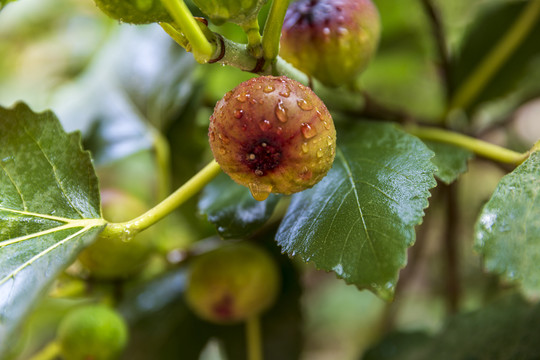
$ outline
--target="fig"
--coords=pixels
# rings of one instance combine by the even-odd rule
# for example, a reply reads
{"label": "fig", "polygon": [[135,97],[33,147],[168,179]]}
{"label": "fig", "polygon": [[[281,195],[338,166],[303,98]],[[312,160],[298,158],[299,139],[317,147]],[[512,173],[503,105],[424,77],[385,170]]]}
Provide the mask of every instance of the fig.
{"label": "fig", "polygon": [[97,7],[107,15],[112,18],[126,23],[137,24],[145,24],[157,22],[171,22],[172,20],[169,14],[162,4],[160,0],[95,0]]}
{"label": "fig", "polygon": [[215,159],[221,167],[235,182],[248,187],[256,200],[263,201],[271,193],[291,194],[310,188],[322,179],[332,166],[335,155],[336,133],[332,117],[324,104],[310,88],[284,76],[263,76],[245,81],[229,92],[217,103],[210,119],[209,134],[210,145]]}
{"label": "fig", "polygon": [[59,326],[57,336],[60,347],[60,353],[65,360],[110,360],[117,359],[127,344],[128,332],[124,319],[115,311],[103,305],[87,305],[69,312],[62,320]]}
{"label": "fig", "polygon": [[186,296],[187,303],[194,312],[202,318],[213,323],[224,324],[230,324],[244,321],[265,311],[275,302],[280,289],[280,271],[274,259],[260,247],[247,243],[226,245],[204,254],[194,260],[190,267]]}
{"label": "fig", "polygon": [[371,0],[300,0],[292,4],[287,11],[282,31],[280,55],[287,61],[310,76],[314,77],[327,86],[336,87],[354,82],[358,76],[367,66],[376,51],[380,35],[380,17],[376,7]]}
{"label": "fig", "polygon": [[[143,268],[154,249],[153,230],[149,229],[133,237],[112,238],[98,237],[95,242],[82,251],[78,258],[83,267],[87,269],[94,278],[105,279],[118,279],[127,278],[134,275]],[[133,219],[146,211],[146,205],[137,198],[125,192],[115,189],[105,189],[101,193],[103,217],[110,222],[121,222]]]}
{"label": "fig", "polygon": [[268,0],[192,0],[201,11],[207,15],[214,24],[220,25],[226,22],[230,22],[242,25],[247,23],[257,16],[261,8],[266,2]]}

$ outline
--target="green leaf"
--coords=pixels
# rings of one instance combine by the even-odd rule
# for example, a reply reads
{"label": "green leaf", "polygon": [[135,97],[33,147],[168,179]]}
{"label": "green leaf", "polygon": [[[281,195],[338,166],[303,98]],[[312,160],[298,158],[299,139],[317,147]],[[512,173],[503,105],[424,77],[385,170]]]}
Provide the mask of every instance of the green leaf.
{"label": "green leaf", "polygon": [[521,283],[525,291],[540,294],[540,288],[540,239],[540,152],[535,152],[511,173],[503,177],[490,200],[484,207],[477,222],[475,229],[475,246],[478,252],[484,256],[486,270],[501,274],[507,279]]}
{"label": "green leaf", "polygon": [[201,214],[206,215],[209,221],[216,225],[218,233],[225,238],[241,238],[246,236],[258,229],[269,219],[279,200],[279,196],[272,194],[266,200],[261,202],[254,200],[248,188],[237,184],[227,175],[222,173],[205,188],[202,194],[198,205]]}
{"label": "green leaf", "polygon": [[[491,56],[491,52],[504,38],[507,33],[517,21],[530,1],[501,1],[497,2],[487,2],[482,12],[472,24],[464,39],[457,57],[453,59],[451,85],[452,83],[452,96],[456,94],[472,74],[476,72],[487,56]],[[469,111],[481,103],[504,95],[514,90],[519,81],[527,74],[532,60],[540,54],[538,43],[540,36],[540,21],[537,20],[525,37],[467,107]]]}
{"label": "green leaf", "polygon": [[66,134],[51,111],[35,115],[25,104],[18,104],[12,109],[0,108],[0,196],[0,355],[6,351],[11,337],[34,303],[56,276],[73,261],[76,256],[102,229],[106,222],[101,217],[98,183],[89,154],[81,149],[79,133]]}
{"label": "green leaf", "polygon": [[362,360],[449,360],[494,359],[504,360],[519,359],[537,359],[540,352],[540,345],[537,335],[540,331],[540,304],[532,305],[527,303],[520,297],[514,295],[501,298],[480,310],[455,316],[448,322],[441,332],[431,337],[425,334],[417,333],[395,333],[388,336],[380,343],[366,353]]}
{"label": "green leaf", "polygon": [[407,248],[413,244],[415,239],[414,226],[422,223],[423,209],[428,206],[429,189],[436,185],[433,175],[436,169],[430,160],[434,155],[421,141],[389,124],[362,122],[349,129],[340,129],[339,146],[333,167],[326,177],[313,188],[294,195],[286,215],[277,233],[277,241],[288,254],[301,256],[305,261],[313,261],[318,268],[334,271],[340,277],[360,288],[368,288],[384,299],[392,298],[399,271],[406,263]]}
{"label": "green leaf", "polygon": [[451,145],[433,141],[423,141],[435,154],[435,157],[431,161],[437,166],[438,170],[435,174],[437,178],[446,184],[450,184],[458,178],[463,173],[467,171],[467,161],[473,157],[473,153],[465,149]]}

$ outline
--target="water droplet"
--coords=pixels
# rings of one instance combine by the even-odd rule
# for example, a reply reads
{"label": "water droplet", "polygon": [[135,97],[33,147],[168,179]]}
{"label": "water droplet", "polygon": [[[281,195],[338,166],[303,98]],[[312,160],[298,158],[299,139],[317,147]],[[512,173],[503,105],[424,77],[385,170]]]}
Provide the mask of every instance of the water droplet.
{"label": "water droplet", "polygon": [[281,135],[283,132],[283,128],[281,127],[277,127],[276,133],[278,134],[276,135]]}
{"label": "water droplet", "polygon": [[302,179],[307,180],[311,178],[312,177],[312,173],[305,165],[299,175]]}
{"label": "water droplet", "polygon": [[234,112],[234,117],[237,119],[243,118],[242,117],[244,113],[244,111],[240,109],[236,109]]}
{"label": "water droplet", "polygon": [[219,150],[219,152],[221,155],[225,155],[227,152],[228,151],[224,148],[222,146]]}
{"label": "water droplet", "polygon": [[244,93],[239,94],[236,98],[236,100],[242,103],[246,102],[250,97],[250,94]]}
{"label": "water droplet", "polygon": [[323,29],[323,35],[328,36],[329,36],[331,32],[330,28],[326,27],[324,28]]}
{"label": "water droplet", "polygon": [[267,199],[272,190],[272,185],[262,184],[253,183],[249,183],[248,186],[252,195],[255,200],[260,201]]}
{"label": "water droplet", "polygon": [[329,134],[327,137],[327,145],[330,146],[332,145],[334,141],[333,140],[331,136]]}
{"label": "water droplet", "polygon": [[250,103],[254,105],[257,104],[258,101],[255,99],[254,98],[250,98],[249,101]]}
{"label": "water droplet", "polygon": [[276,116],[280,122],[284,123],[287,122],[288,118],[287,111],[283,104],[282,100],[280,99],[279,99],[275,109],[275,112]]}
{"label": "water droplet", "polygon": [[261,145],[263,147],[267,147],[267,143],[266,142],[262,142]]}
{"label": "water droplet", "polygon": [[320,148],[318,149],[316,154],[318,158],[321,158],[323,155],[324,154],[323,149]]}
{"label": "water droplet", "polygon": [[267,131],[271,129],[272,127],[272,125],[270,121],[266,119],[263,119],[259,124],[260,129],[263,131]]}
{"label": "water droplet", "polygon": [[262,90],[266,93],[270,93],[274,91],[276,89],[271,85],[266,85],[264,89]]}
{"label": "water droplet", "polygon": [[309,124],[307,123],[302,123],[301,126],[301,131],[304,137],[307,139],[314,137],[317,133],[317,130]]}
{"label": "water droplet", "polygon": [[251,153],[249,155],[248,153],[247,159],[250,160],[255,160],[256,156],[255,154]]}
{"label": "water droplet", "polygon": [[307,153],[309,149],[307,142],[304,142],[302,145],[302,151],[305,153]]}
{"label": "water droplet", "polygon": [[259,176],[263,176],[264,174],[265,173],[261,170],[258,169],[254,171],[255,175]]}
{"label": "water droplet", "polygon": [[297,103],[301,110],[308,111],[313,109],[313,106],[308,102],[304,99],[300,99],[296,101],[298,102]]}
{"label": "water droplet", "polygon": [[209,134],[210,141],[213,141],[211,142],[215,141],[215,133],[212,131],[210,131]]}
{"label": "water droplet", "polygon": [[218,136],[220,140],[221,140],[223,144],[227,145],[230,143],[230,139],[227,136],[220,134]]}
{"label": "water droplet", "polygon": [[331,127],[330,123],[324,120],[323,121],[323,125],[328,131]]}
{"label": "water droplet", "polygon": [[279,95],[281,95],[283,97],[288,98],[290,95],[290,89],[287,85],[286,88],[286,89],[280,92]]}
{"label": "water droplet", "polygon": [[337,30],[338,35],[343,36],[345,36],[348,32],[348,30],[344,27],[339,27]]}

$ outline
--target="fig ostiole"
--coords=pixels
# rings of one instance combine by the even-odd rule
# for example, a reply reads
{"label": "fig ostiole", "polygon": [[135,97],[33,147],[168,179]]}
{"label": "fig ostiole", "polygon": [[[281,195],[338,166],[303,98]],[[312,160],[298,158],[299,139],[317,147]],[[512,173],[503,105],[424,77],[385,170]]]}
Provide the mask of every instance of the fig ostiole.
{"label": "fig ostiole", "polygon": [[310,188],[322,179],[332,167],[336,146],[336,132],[332,118],[325,105],[310,88],[284,76],[261,76],[244,82],[228,93],[216,104],[214,112],[210,119],[209,140],[214,157],[223,170],[236,182],[249,188],[254,198],[262,202],[271,193],[291,194]]}

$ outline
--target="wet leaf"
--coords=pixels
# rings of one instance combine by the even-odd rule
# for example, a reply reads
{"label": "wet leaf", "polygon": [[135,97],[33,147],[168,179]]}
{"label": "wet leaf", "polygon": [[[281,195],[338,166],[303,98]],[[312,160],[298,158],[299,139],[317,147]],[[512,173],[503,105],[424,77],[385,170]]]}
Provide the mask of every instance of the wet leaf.
{"label": "wet leaf", "polygon": [[438,170],[435,174],[437,178],[446,184],[450,184],[458,178],[463,173],[467,172],[467,162],[473,157],[473,153],[465,149],[443,143],[431,141],[423,141],[435,154],[435,157],[431,161],[437,166]]}

